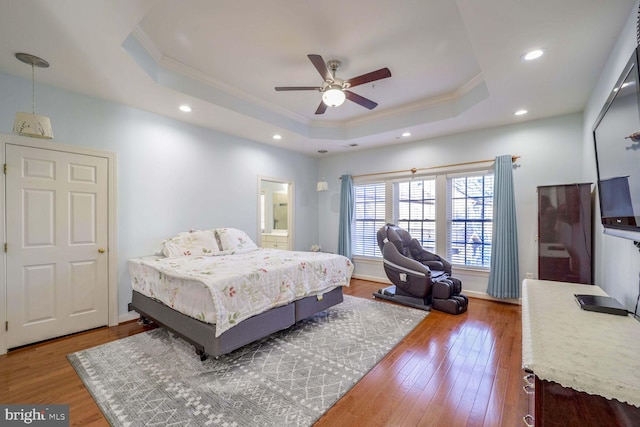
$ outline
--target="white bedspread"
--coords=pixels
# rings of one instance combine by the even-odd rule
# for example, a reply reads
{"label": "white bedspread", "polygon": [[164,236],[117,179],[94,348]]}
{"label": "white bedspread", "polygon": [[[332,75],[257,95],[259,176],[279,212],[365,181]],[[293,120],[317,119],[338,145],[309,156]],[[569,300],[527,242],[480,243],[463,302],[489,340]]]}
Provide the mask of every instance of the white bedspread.
{"label": "white bedspread", "polygon": [[129,269],[133,289],[145,295],[159,300],[178,311],[206,322],[216,324],[216,336],[220,335],[241,321],[275,307],[284,305],[306,296],[322,294],[338,286],[348,286],[353,269],[353,265],[348,258],[338,255],[323,253],[301,252],[259,248],[242,252],[210,256],[168,258],[162,257],[146,257],[130,260]]}

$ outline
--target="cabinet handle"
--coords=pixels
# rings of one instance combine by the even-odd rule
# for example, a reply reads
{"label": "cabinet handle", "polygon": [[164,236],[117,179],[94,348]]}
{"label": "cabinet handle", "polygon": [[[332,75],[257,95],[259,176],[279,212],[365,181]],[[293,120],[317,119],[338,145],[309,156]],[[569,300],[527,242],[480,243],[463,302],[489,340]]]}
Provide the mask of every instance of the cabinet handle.
{"label": "cabinet handle", "polygon": [[101,254],[105,252],[105,249],[101,248],[100,249],[99,247],[98,252]]}
{"label": "cabinet handle", "polygon": [[526,394],[529,395],[535,394],[534,386],[528,384],[528,385],[523,386],[523,389]]}
{"label": "cabinet handle", "polygon": [[534,427],[534,424],[535,420],[533,416],[529,414],[528,414],[523,417],[523,421],[526,427]]}
{"label": "cabinet handle", "polygon": [[531,372],[530,374],[525,375],[523,378],[523,380],[526,386],[530,386],[531,388],[535,388],[535,384],[532,380],[534,376]]}

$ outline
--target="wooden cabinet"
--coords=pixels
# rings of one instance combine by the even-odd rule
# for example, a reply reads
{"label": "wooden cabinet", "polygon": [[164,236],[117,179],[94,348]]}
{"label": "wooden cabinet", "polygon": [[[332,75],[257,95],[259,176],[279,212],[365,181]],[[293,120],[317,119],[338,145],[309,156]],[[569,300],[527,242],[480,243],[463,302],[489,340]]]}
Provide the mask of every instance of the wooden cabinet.
{"label": "wooden cabinet", "polygon": [[569,388],[556,383],[535,377],[534,399],[535,403],[535,411],[529,424],[538,427],[604,427],[628,427],[640,425],[640,408],[612,399],[607,399],[601,396],[592,395]]}
{"label": "wooden cabinet", "polygon": [[523,390],[528,396],[528,412],[523,418],[524,425],[530,427],[628,427],[640,425],[640,408],[612,399],[577,391],[554,382],[540,379],[532,371],[525,371]]}
{"label": "wooden cabinet", "polygon": [[267,248],[282,249],[287,250],[289,249],[288,240],[288,236],[280,234],[261,234],[261,240],[262,238],[261,244],[263,248]]}
{"label": "wooden cabinet", "polygon": [[592,284],[592,209],[591,186],[590,182],[581,184],[559,185],[538,187],[538,278],[542,280],[548,280],[588,284]]}

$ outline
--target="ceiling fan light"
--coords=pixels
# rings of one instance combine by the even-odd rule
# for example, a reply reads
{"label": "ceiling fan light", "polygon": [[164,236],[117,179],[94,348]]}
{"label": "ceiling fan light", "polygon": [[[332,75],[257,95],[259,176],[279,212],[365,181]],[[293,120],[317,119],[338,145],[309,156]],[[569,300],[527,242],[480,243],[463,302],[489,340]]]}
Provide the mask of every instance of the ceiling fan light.
{"label": "ceiling fan light", "polygon": [[343,104],[346,98],[345,93],[340,89],[332,88],[325,91],[322,96],[322,99],[325,104],[330,107],[335,107],[339,106]]}

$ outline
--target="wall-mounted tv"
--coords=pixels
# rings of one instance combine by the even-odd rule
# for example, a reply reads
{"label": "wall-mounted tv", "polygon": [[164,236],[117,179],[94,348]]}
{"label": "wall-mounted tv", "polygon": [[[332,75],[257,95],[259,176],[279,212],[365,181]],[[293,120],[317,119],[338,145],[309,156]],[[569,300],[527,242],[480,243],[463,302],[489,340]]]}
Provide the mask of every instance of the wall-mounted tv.
{"label": "wall-mounted tv", "polygon": [[593,130],[598,180],[598,194],[602,223],[605,228],[604,233],[640,241],[640,94],[638,64],[639,49],[636,47],[594,124]]}

